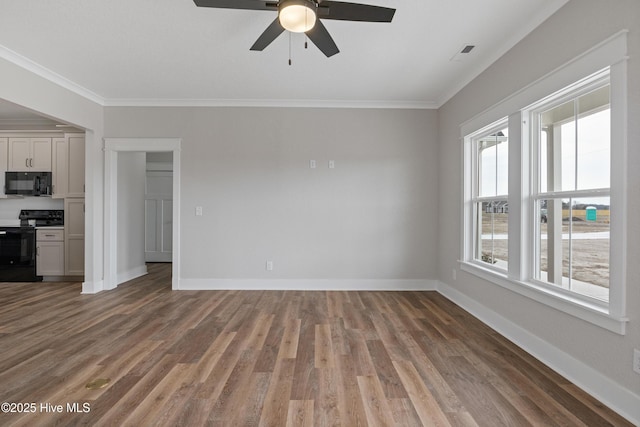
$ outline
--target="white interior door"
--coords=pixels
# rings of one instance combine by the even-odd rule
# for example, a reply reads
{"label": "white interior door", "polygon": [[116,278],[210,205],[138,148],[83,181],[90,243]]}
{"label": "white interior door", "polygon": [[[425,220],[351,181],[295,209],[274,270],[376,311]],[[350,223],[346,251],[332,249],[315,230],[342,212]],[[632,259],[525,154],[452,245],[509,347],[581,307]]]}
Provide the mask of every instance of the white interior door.
{"label": "white interior door", "polygon": [[145,202],[145,213],[146,217],[145,226],[145,258],[146,262],[171,262],[172,258],[172,226],[173,198],[172,194],[173,172],[169,171],[147,171],[146,179]]}

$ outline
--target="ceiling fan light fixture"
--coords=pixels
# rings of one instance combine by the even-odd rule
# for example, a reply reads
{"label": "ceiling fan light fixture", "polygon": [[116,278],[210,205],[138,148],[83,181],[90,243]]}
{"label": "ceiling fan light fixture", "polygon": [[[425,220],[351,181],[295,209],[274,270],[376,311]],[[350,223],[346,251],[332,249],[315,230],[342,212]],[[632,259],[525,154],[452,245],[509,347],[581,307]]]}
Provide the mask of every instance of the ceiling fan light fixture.
{"label": "ceiling fan light fixture", "polygon": [[314,2],[309,0],[285,0],[279,3],[279,11],[278,18],[283,28],[291,32],[299,33],[308,31],[314,27],[317,19],[316,12],[316,6]]}

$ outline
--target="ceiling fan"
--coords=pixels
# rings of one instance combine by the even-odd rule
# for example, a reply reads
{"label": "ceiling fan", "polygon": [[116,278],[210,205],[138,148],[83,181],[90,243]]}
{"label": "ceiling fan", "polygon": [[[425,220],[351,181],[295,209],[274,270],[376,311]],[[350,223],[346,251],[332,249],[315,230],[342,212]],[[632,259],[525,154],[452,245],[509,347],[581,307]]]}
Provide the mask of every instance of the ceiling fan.
{"label": "ceiling fan", "polygon": [[304,32],[313,43],[328,57],[338,54],[339,50],[321,20],[325,19],[336,20],[368,22],[391,22],[396,9],[369,5],[329,0],[282,0],[278,1],[256,0],[194,0],[195,4],[200,7],[277,11],[279,16],[272,22],[251,47],[250,50],[262,51],[285,30],[293,32]]}

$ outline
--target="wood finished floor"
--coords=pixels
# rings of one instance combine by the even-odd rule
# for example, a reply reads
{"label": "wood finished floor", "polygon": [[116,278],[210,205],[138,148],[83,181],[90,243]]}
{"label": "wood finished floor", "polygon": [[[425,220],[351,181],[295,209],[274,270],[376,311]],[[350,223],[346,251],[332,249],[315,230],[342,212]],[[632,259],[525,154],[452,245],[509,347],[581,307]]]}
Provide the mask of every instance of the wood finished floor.
{"label": "wood finished floor", "polygon": [[[0,284],[0,402],[37,403],[37,413],[0,413],[0,425],[198,426],[203,425],[238,426],[448,426],[580,426],[631,425],[595,400],[436,292],[170,291],[170,264],[149,264],[149,275],[96,295],[80,295],[80,283]],[[109,385],[101,390],[87,390],[84,385],[95,378],[111,378]],[[66,404],[88,403],[89,413],[67,412]],[[42,412],[40,403],[64,406],[62,414]]]}

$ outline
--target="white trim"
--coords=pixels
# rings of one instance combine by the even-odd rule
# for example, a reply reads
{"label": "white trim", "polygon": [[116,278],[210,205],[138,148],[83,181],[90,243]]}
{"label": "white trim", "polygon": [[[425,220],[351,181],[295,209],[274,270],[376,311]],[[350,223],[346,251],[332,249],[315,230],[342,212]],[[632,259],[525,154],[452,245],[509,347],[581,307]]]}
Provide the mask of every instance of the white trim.
{"label": "white trim", "polygon": [[456,304],[461,307],[533,356],[549,367],[557,372],[635,425],[640,425],[640,396],[629,390],[577,359],[515,324],[510,320],[493,311],[450,286],[442,282],[438,282],[438,292]]}
{"label": "white trim", "polygon": [[82,283],[82,289],[81,294],[95,294],[104,290],[104,281],[101,280],[99,281],[90,282],[92,281],[86,281]]}
{"label": "white trim", "polygon": [[351,108],[374,109],[437,109],[440,105],[434,102],[413,100],[333,100],[311,99],[106,99],[104,105],[108,107],[282,107],[305,108]]}
{"label": "white trim", "polygon": [[117,152],[173,152],[173,211],[172,289],[179,289],[180,265],[180,158],[181,138],[105,138],[105,186],[104,261],[104,290],[113,289],[118,286],[117,260]]}
{"label": "white trim", "polygon": [[564,292],[560,289],[556,293],[550,286],[540,285],[530,282],[524,282],[511,279],[500,273],[470,262],[461,262],[459,266],[462,270],[523,296],[570,315],[620,335],[624,335],[626,331],[626,325],[630,319],[623,317],[619,317],[608,313],[608,309],[601,306],[598,302],[590,303],[584,298],[577,294]]}
{"label": "white trim", "polygon": [[103,97],[85,88],[66,78],[31,60],[4,46],[0,45],[0,58],[4,59],[28,71],[83,97],[96,103],[102,106],[106,105]]}
{"label": "white trim", "polygon": [[628,180],[627,170],[628,124],[628,98],[627,75],[627,61],[625,60],[611,66],[610,70],[611,106],[611,155],[610,159],[611,183],[610,203],[613,210],[610,214],[610,228],[611,236],[615,236],[616,242],[610,249],[610,283],[621,283],[621,286],[610,287],[609,304],[611,314],[623,316],[626,312],[627,268],[627,243],[628,235],[627,231],[628,211],[627,202]]}
{"label": "white trim", "polygon": [[437,289],[437,281],[426,279],[370,279],[266,279],[180,279],[179,290],[289,290],[312,291],[433,291]]}
{"label": "white trim", "polygon": [[474,133],[478,129],[484,127],[487,123],[491,123],[522,109],[564,88],[573,84],[582,77],[586,77],[627,58],[627,38],[628,30],[622,30],[578,56],[545,75],[468,120],[461,125],[462,136]]}
{"label": "white trim", "polygon": [[146,265],[142,265],[128,270],[123,272],[118,273],[117,278],[117,284],[119,285],[126,282],[148,274]]}

